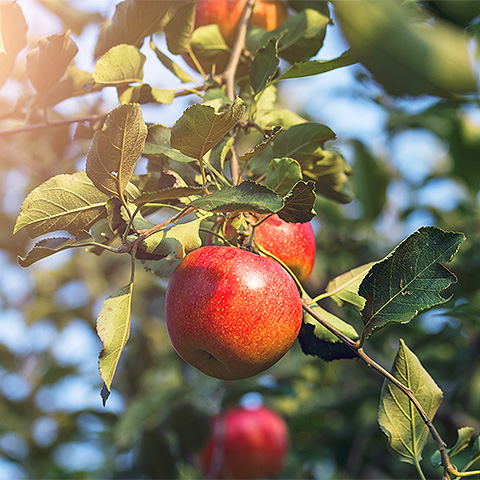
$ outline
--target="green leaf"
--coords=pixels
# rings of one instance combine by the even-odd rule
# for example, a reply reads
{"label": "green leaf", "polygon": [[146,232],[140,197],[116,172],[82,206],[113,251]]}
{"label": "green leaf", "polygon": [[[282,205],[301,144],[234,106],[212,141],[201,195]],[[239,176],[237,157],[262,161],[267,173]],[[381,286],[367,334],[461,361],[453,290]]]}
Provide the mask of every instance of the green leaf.
{"label": "green leaf", "polygon": [[159,61],[172,73],[183,83],[194,82],[193,78],[182,69],[172,60],[166,55],[157,48],[154,48],[155,53]]}
{"label": "green leaf", "polygon": [[183,258],[188,252],[201,247],[202,243],[199,232],[200,225],[203,219],[201,218],[184,224],[180,224],[168,227],[158,232],[147,237],[140,245],[137,258],[157,260],[168,256],[174,254],[177,259]]}
{"label": "green leaf", "polygon": [[98,190],[87,176],[85,172],[81,171],[74,174],[65,174],[54,176],[30,192],[23,203],[14,228],[14,233],[25,227],[29,236],[33,238],[41,235],[60,230],[65,230],[74,235],[83,230],[87,230],[96,221],[106,213],[105,209],[108,196]]}
{"label": "green leaf", "polygon": [[124,190],[129,182],[133,172],[138,157],[142,154],[147,134],[147,128],[143,120],[140,105],[136,104],[129,104],[119,106],[110,112],[101,131],[97,131],[94,136],[89,150],[87,154],[86,173],[98,189],[109,195],[122,198]]}
{"label": "green leaf", "polygon": [[67,67],[78,51],[76,44],[70,39],[70,32],[66,31],[61,34],[55,34],[42,38],[38,42],[38,47],[34,48],[27,54],[26,63],[26,72],[29,79],[35,89],[40,95],[45,94],[49,91],[51,87],[57,83],[64,74]]}
{"label": "green leaf", "polygon": [[474,441],[473,445],[473,449],[471,457],[471,463],[472,463],[480,458],[480,435],[477,435]]}
{"label": "green leaf", "polygon": [[223,55],[229,56],[230,49],[226,43],[220,31],[219,27],[216,24],[206,25],[195,29],[192,34],[190,41],[190,46],[198,60],[205,62],[214,62],[219,60],[217,59]]}
{"label": "green leaf", "polygon": [[373,266],[360,285],[358,293],[367,300],[361,313],[364,324],[363,338],[366,339],[374,330],[378,329],[391,322],[408,323],[420,311],[448,301],[439,293],[457,281],[456,277],[440,263],[451,261],[465,239],[464,233],[446,232],[436,227],[422,227],[402,242],[383,260]]}
{"label": "green leaf", "polygon": [[265,89],[272,80],[276,74],[279,66],[278,47],[278,38],[271,38],[266,45],[258,50],[252,63],[250,69],[250,83],[255,93],[257,93]]}
{"label": "green leaf", "polygon": [[33,248],[27,253],[25,257],[18,257],[18,263],[23,267],[27,267],[40,260],[61,251],[72,248],[81,247],[83,248],[94,245],[95,240],[91,235],[84,231],[81,231],[74,239],[70,238],[49,238],[43,239],[35,244]]}
{"label": "green leaf", "polygon": [[18,54],[27,44],[27,25],[21,7],[14,1],[0,4],[0,16],[1,20],[0,33],[0,87],[2,87],[12,71]]}
{"label": "green leaf", "polygon": [[355,268],[335,278],[328,283],[326,290],[330,295],[329,296],[341,307],[345,305],[350,306],[359,311],[365,306],[365,299],[358,294],[358,290],[359,286],[375,262],[372,262]]}
{"label": "green leaf", "polygon": [[102,393],[104,406],[109,394],[112,381],[122,352],[130,335],[131,300],[132,296],[133,282],[128,285],[120,288],[111,293],[106,299],[103,304],[97,319],[97,333],[103,344],[103,348],[100,353],[98,364],[100,375],[105,384]]}
{"label": "green leaf", "polygon": [[197,103],[188,108],[184,113],[177,121],[171,131],[171,145],[190,157],[199,159],[222,140],[227,133],[236,125],[241,118],[245,110],[245,107],[241,98],[237,97],[235,101],[228,110],[217,114],[212,106]]}
{"label": "green leaf", "polygon": [[326,141],[335,139],[336,137],[333,131],[325,125],[314,123],[300,123],[280,132],[274,142],[274,151],[275,157],[290,157],[296,160],[305,168],[312,164],[318,159],[319,155],[323,157],[323,145]]}
{"label": "green leaf", "polygon": [[172,129],[170,143],[173,148],[175,148],[185,155],[200,160],[212,148],[239,122],[245,110],[243,102],[238,96],[230,109],[222,113],[217,114],[213,107],[197,103],[189,107],[177,121]]}
{"label": "green leaf", "polygon": [[[378,418],[380,428],[388,436],[388,446],[391,453],[400,461],[413,464],[419,463],[422,458],[422,453],[428,437],[429,431],[415,407],[408,397],[396,386],[388,380],[385,379],[382,390]],[[401,338],[399,348],[390,373],[399,381],[413,392],[416,398],[430,419],[432,420],[442,400],[442,392],[424,368],[414,353],[410,351]]]}
{"label": "green leaf", "polygon": [[[321,358],[326,361],[345,358],[355,358],[357,355],[338,338],[314,318],[305,311],[302,327],[298,338],[303,352],[307,355],[313,355]],[[319,316],[343,334],[355,341],[359,338],[358,334],[354,327],[319,306],[315,304],[310,306]]]}
{"label": "green leaf", "polygon": [[143,42],[144,38],[164,29],[164,28],[173,17],[176,11],[186,3],[186,0],[164,0],[160,1],[140,0],[126,0],[117,4],[113,17],[110,23],[101,30],[95,49],[94,55],[97,59],[112,47],[119,44],[126,43],[140,48]]}
{"label": "green leaf", "polygon": [[175,89],[163,89],[153,88],[147,84],[141,84],[143,85],[119,87],[117,89],[119,100],[121,104],[135,103],[144,104],[148,103],[171,104],[174,98]]}
{"label": "green leaf", "polygon": [[265,179],[263,183],[282,196],[287,195],[294,186],[297,183],[302,180],[302,171],[298,162],[290,158],[276,158],[271,161],[267,170]]}
{"label": "green leaf", "polygon": [[464,94],[477,91],[478,87],[467,44],[467,37],[461,29],[438,19],[433,23],[425,21],[411,5],[399,2],[380,2],[368,0],[358,0],[354,2],[335,1],[334,5],[338,23],[358,59],[390,93],[397,95],[435,95],[447,97],[456,94]]}
{"label": "green leaf", "polygon": [[171,147],[170,143],[171,133],[171,128],[160,124],[153,124],[148,127],[148,133],[143,153],[145,155],[163,155],[173,160],[180,162],[191,162],[194,160],[189,156],[187,156]]}
{"label": "green leaf", "polygon": [[146,58],[135,46],[125,44],[121,44],[113,47],[106,52],[103,56],[99,58],[95,65],[92,77],[95,84],[106,86],[111,86],[126,85],[132,83],[141,83],[143,78],[143,68]]}
{"label": "green leaf", "polygon": [[148,192],[144,192],[132,202],[137,205],[142,205],[148,203],[159,203],[163,202],[167,200],[171,200],[180,198],[184,198],[193,195],[203,195],[205,192],[205,187],[179,186],[181,187],[175,187],[167,188],[155,191]]}
{"label": "green leaf", "polygon": [[[469,446],[475,429],[471,427],[462,427],[457,430],[457,440],[454,446],[447,450],[448,456],[451,458],[459,453]],[[434,467],[441,467],[441,455],[438,450],[431,456],[431,462]]]}
{"label": "green leaf", "polygon": [[189,206],[208,211],[221,212],[245,211],[259,213],[277,213],[283,206],[283,199],[277,194],[267,187],[247,180],[236,186],[223,189],[195,200],[188,205]]}
{"label": "green leaf", "polygon": [[305,223],[311,221],[316,214],[313,208],[315,201],[315,184],[312,182],[307,182],[299,181],[284,198],[284,205],[282,209],[277,212],[280,218],[287,222],[300,223]]}
{"label": "green leaf", "polygon": [[249,150],[244,154],[238,157],[240,162],[249,162],[254,156],[259,154],[263,152],[269,145],[274,139],[282,129],[282,127],[278,126],[271,129],[271,132],[263,137],[262,142],[258,144],[254,147]]}
{"label": "green leaf", "polygon": [[339,68],[352,65],[358,61],[349,49],[333,60],[315,60],[295,63],[282,74],[281,76],[274,80],[275,83],[280,80],[299,78],[322,74],[333,70]]}
{"label": "green leaf", "polygon": [[165,28],[165,34],[169,51],[176,55],[187,52],[191,36],[194,26],[196,6],[196,2],[191,1],[180,7],[168,24]]}

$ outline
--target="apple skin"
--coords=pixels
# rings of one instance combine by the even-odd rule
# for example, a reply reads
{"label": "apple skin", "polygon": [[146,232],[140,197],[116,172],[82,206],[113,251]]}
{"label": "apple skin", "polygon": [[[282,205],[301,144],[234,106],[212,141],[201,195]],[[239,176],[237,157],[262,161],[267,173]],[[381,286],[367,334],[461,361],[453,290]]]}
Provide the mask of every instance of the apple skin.
{"label": "apple skin", "polygon": [[[195,28],[205,25],[214,24],[218,24],[220,30],[228,45],[232,46],[241,16],[247,2],[247,0],[197,0],[196,14],[195,19]],[[249,24],[271,31],[281,26],[285,21],[287,17],[287,7],[283,0],[257,0]]]}
{"label": "apple skin", "polygon": [[310,223],[289,223],[284,221],[275,214],[259,225],[255,230],[255,239],[257,244],[285,263],[293,272],[297,277],[301,283],[305,283],[311,275],[314,265],[316,248],[315,243],[315,236]]}
{"label": "apple skin", "polygon": [[233,247],[207,246],[192,251],[179,263],[171,278],[166,291],[166,324],[172,344],[177,352],[185,361],[204,373],[213,377],[225,380],[243,379],[260,373],[276,363],[291,347],[298,335],[302,321],[302,306],[298,290],[291,276],[277,263],[267,258]]}
{"label": "apple skin", "polygon": [[199,464],[206,478],[225,479],[241,479],[270,478],[278,476],[281,472],[290,447],[288,428],[283,418],[273,411],[262,406],[254,409],[249,409],[240,407],[229,409],[221,415],[212,419],[212,433],[205,447],[199,455]]}

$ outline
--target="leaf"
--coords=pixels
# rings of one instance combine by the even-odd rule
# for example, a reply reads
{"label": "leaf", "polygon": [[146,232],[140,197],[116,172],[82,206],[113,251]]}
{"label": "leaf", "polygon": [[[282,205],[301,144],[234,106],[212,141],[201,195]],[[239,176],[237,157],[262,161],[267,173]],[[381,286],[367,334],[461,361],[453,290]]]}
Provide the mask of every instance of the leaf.
{"label": "leaf", "polygon": [[[325,125],[314,123],[300,123],[280,132],[274,142],[274,151],[275,157],[288,157],[293,158],[299,162],[303,167],[307,168],[317,160],[319,153],[323,146],[326,141],[335,139],[336,137],[333,131]],[[323,150],[320,154],[323,158]]]}
{"label": "leaf", "polygon": [[140,48],[144,38],[164,29],[164,28],[172,18],[177,10],[185,4],[187,0],[164,0],[160,1],[140,0],[126,0],[117,4],[112,20],[100,33],[95,49],[94,55],[96,59],[101,56],[113,46],[124,43]]}
{"label": "leaf", "polygon": [[335,11],[339,25],[358,59],[391,94],[398,95],[433,95],[449,97],[455,94],[465,94],[477,91],[478,86],[467,45],[467,37],[461,29],[438,19],[434,23],[428,22],[419,16],[416,9],[400,2],[380,2],[368,0],[358,0],[354,2],[335,1]]}
{"label": "leaf", "polygon": [[360,284],[370,269],[376,262],[372,262],[355,268],[335,278],[328,283],[326,290],[330,295],[330,297],[341,307],[345,305],[350,306],[359,311],[365,306],[365,299],[358,294],[358,289]]}
{"label": "leaf", "polygon": [[[388,380],[385,380],[382,389],[378,418],[380,428],[388,436],[388,446],[391,453],[400,461],[413,464],[420,462],[423,450],[427,440],[429,432],[428,428],[410,399],[396,386]],[[430,419],[432,420],[442,400],[442,392],[421,364],[417,357],[408,348],[401,338],[398,351],[390,373],[399,381],[413,392],[416,398]]]}
{"label": "leaf", "polygon": [[[474,428],[470,427],[462,427],[457,430],[457,440],[454,446],[447,450],[448,456],[451,458],[459,453],[469,446],[474,432]],[[441,466],[441,455],[438,450],[431,456],[431,462],[434,467],[438,467]]]}
{"label": "leaf", "polygon": [[96,221],[106,213],[105,209],[108,197],[95,187],[84,171],[73,174],[65,174],[54,176],[30,192],[23,203],[14,228],[14,233],[25,227],[29,236],[33,238],[37,236],[64,229],[74,236],[82,230],[87,230]]}
{"label": "leaf", "polygon": [[32,249],[27,253],[25,257],[18,257],[18,262],[20,266],[27,267],[40,260],[61,251],[72,248],[80,247],[85,248],[89,246],[94,246],[95,239],[87,232],[82,231],[74,238],[49,238],[43,239],[36,243]]}
{"label": "leaf", "polygon": [[18,54],[27,44],[27,25],[22,11],[19,5],[14,1],[10,2],[3,2],[0,6],[0,87],[2,87],[12,71]]}
{"label": "leaf", "polygon": [[295,184],[302,180],[302,171],[298,162],[290,158],[277,158],[270,161],[269,166],[268,166],[265,179],[263,183],[282,196],[288,194]]}
{"label": "leaf", "polygon": [[333,60],[315,60],[295,63],[276,79],[274,80],[274,84],[280,80],[308,77],[309,76],[317,75],[331,71],[335,69],[355,64],[358,61],[349,49]]}
{"label": "leaf", "polygon": [[182,186],[178,187],[167,188],[155,191],[149,192],[144,192],[132,202],[137,205],[142,205],[148,203],[160,203],[165,201],[170,200],[187,197],[193,195],[203,195],[205,192],[205,187]]}
{"label": "leaf", "polygon": [[313,208],[315,201],[315,184],[312,182],[307,182],[299,181],[284,198],[284,206],[278,213],[279,217],[287,222],[300,223],[305,223],[311,221],[316,214]]}
{"label": "leaf", "polygon": [[163,89],[153,88],[147,84],[141,84],[143,85],[117,87],[118,96],[121,104],[135,103],[144,104],[148,103],[171,104],[174,98],[175,89]]}
{"label": "leaf", "polygon": [[224,56],[228,57],[230,50],[223,37],[217,24],[213,24],[209,25],[205,25],[195,29],[192,33],[190,40],[190,46],[198,60],[202,61],[202,65],[207,62],[217,62]]}
{"label": "leaf", "polygon": [[191,157],[187,156],[171,147],[170,142],[171,132],[171,128],[165,126],[160,124],[153,124],[148,127],[148,133],[143,153],[145,155],[164,155],[173,160],[180,162],[192,162],[193,160]]}
{"label": "leaf", "polygon": [[[158,260],[172,254],[178,259],[183,258],[188,252],[201,247],[202,243],[199,233],[200,224],[204,220],[201,218],[184,224],[180,224],[169,227],[149,236],[141,243],[137,254],[137,258],[144,259]],[[142,252],[148,254],[143,256]]]}
{"label": "leaf", "polygon": [[98,364],[100,374],[104,384],[102,391],[103,403],[105,404],[110,392],[111,384],[122,352],[130,335],[131,300],[133,287],[133,282],[128,285],[120,288],[111,293],[106,299],[103,304],[97,319],[97,333],[103,344],[103,348],[100,353]]}
{"label": "leaf", "polygon": [[194,26],[196,6],[196,2],[190,1],[184,5],[181,6],[170,21],[165,28],[165,34],[169,51],[176,55],[187,52],[191,36]]}
{"label": "leaf", "polygon": [[283,199],[277,194],[267,187],[247,180],[236,186],[226,188],[192,201],[188,206],[208,211],[221,212],[245,211],[259,213],[277,213],[283,206]]}
{"label": "leaf", "polygon": [[172,73],[183,83],[194,82],[193,78],[182,69],[172,60],[166,55],[157,48],[154,48],[155,53],[159,61]]}
{"label": "leaf", "polygon": [[271,131],[268,135],[264,135],[261,143],[252,148],[244,154],[238,157],[240,162],[247,162],[256,155],[261,153],[268,147],[270,143],[278,134],[283,128],[279,126],[271,129]]}
{"label": "leaf", "polygon": [[109,195],[122,198],[124,190],[129,182],[137,160],[143,151],[147,132],[147,128],[143,120],[140,106],[136,104],[129,104],[119,106],[110,112],[101,131],[95,133],[89,150],[87,154],[86,171],[88,176],[99,190]]}
{"label": "leaf", "polygon": [[206,105],[199,104],[195,104],[189,107],[177,121],[172,129],[170,142],[172,147],[175,148],[185,155],[200,160],[212,148],[239,122],[245,110],[243,102],[238,96],[230,109],[220,114],[215,113],[214,108]]}
{"label": "leaf", "polygon": [[94,84],[106,86],[111,86],[126,85],[132,83],[141,83],[143,78],[143,68],[146,58],[135,46],[125,44],[121,44],[113,47],[106,52],[103,56],[99,58],[95,65],[92,77]]}
{"label": "leaf", "polygon": [[361,314],[364,325],[363,339],[367,338],[374,330],[378,329],[391,322],[408,323],[420,311],[448,301],[439,293],[458,280],[454,275],[440,263],[451,261],[465,239],[464,233],[446,232],[436,227],[422,227],[402,242],[383,260],[373,266],[360,285],[358,293],[367,300]]}
{"label": "leaf", "polygon": [[265,89],[272,80],[276,74],[279,66],[278,47],[278,38],[271,38],[266,45],[258,50],[252,63],[250,69],[250,83],[255,93],[257,93]]}
{"label": "leaf", "polygon": [[56,84],[64,74],[67,67],[78,52],[77,46],[70,38],[70,32],[67,31],[61,34],[55,34],[42,38],[38,42],[38,47],[34,48],[27,54],[26,63],[26,74],[37,92],[41,95],[46,94],[52,86]]}

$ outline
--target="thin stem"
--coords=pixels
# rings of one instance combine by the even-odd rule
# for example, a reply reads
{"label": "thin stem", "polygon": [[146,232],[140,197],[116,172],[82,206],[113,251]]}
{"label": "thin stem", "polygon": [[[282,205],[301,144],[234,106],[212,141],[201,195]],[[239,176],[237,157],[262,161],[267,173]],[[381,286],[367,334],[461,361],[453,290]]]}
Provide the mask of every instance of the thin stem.
{"label": "thin stem", "polygon": [[202,76],[205,82],[207,76],[202,66],[193,51],[190,44],[188,44],[188,52],[194,64],[198,71]]}
{"label": "thin stem", "polygon": [[352,279],[333,290],[324,293],[317,296],[312,300],[311,304],[317,303],[319,301],[325,298],[332,296],[342,290],[355,281],[358,280],[358,277],[353,277]]}
{"label": "thin stem", "polygon": [[75,123],[80,123],[88,121],[94,121],[102,119],[106,117],[109,113],[102,113],[74,119],[67,119],[53,122],[37,124],[31,124],[16,128],[5,130],[0,130],[0,136],[15,134],[39,130],[49,128],[54,128],[69,125]]}
{"label": "thin stem", "polygon": [[426,478],[421,467],[420,463],[419,463],[417,458],[415,458],[415,466],[419,475],[420,479],[421,480],[426,480]]}

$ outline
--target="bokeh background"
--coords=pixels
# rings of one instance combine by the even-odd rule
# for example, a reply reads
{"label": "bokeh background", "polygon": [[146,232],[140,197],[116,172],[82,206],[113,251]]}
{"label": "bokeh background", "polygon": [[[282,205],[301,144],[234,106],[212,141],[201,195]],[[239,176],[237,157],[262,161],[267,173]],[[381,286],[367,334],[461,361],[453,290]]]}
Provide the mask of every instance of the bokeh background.
{"label": "bokeh background", "polygon": [[[171,348],[163,320],[165,281],[139,269],[135,288],[131,338],[121,360],[107,405],[102,407],[97,360],[102,345],[95,332],[95,318],[105,297],[129,279],[129,261],[105,254],[99,257],[82,252],[64,252],[23,270],[16,261],[33,244],[23,232],[10,235],[22,201],[30,190],[53,175],[83,169],[89,140],[74,137],[76,125],[6,136],[1,131],[18,126],[24,119],[11,117],[16,103],[33,92],[24,74],[25,55],[41,37],[69,29],[80,50],[74,64],[87,71],[94,70],[93,51],[101,23],[113,15],[116,0],[18,0],[28,24],[29,46],[20,53],[12,76],[0,90],[0,263],[0,479],[31,478],[201,478],[193,460],[208,431],[208,416],[229,404],[263,402],[279,411],[289,424],[293,444],[283,478],[416,478],[412,466],[399,463],[386,452],[386,438],[377,426],[376,415],[382,381],[359,362],[347,359],[328,363],[302,354],[298,345],[272,369],[251,379],[227,383],[207,377],[184,364]],[[436,418],[436,426],[450,446],[456,440],[456,429],[468,424],[480,432],[480,275],[479,223],[480,149],[480,112],[474,95],[454,102],[431,96],[397,97],[390,95],[358,64],[310,78],[282,82],[279,101],[302,116],[327,125],[338,135],[332,146],[342,152],[353,171],[349,185],[356,198],[344,206],[325,199],[317,201],[314,225],[318,250],[315,270],[307,286],[312,296],[321,293],[330,279],[352,268],[385,256],[397,243],[424,224],[464,232],[468,239],[451,265],[460,282],[449,290],[454,298],[440,308],[424,313],[406,326],[394,326],[373,337],[367,351],[387,368],[392,362],[401,336],[443,390],[445,398]],[[115,88],[62,102],[53,109],[52,120],[106,112],[119,104]],[[143,107],[145,121],[172,125],[192,100],[187,96],[167,105]],[[145,81],[161,89],[179,85],[146,48]],[[338,26],[332,26],[317,59],[331,59],[341,54],[348,47]],[[478,21],[467,24],[472,34],[471,55],[478,71]],[[340,310],[327,299],[323,306],[358,326],[358,313]],[[442,476],[425,462],[427,476]],[[435,450],[434,444],[428,443],[425,458]]]}

